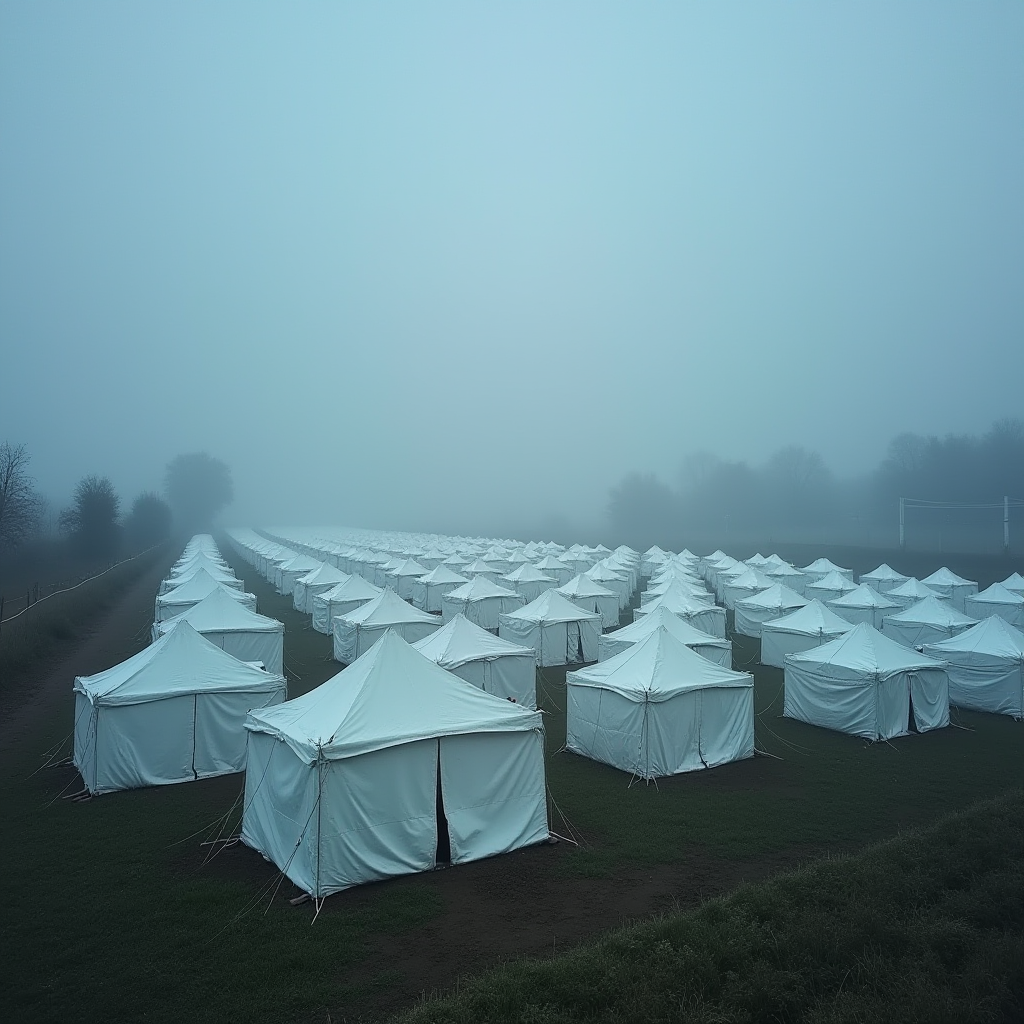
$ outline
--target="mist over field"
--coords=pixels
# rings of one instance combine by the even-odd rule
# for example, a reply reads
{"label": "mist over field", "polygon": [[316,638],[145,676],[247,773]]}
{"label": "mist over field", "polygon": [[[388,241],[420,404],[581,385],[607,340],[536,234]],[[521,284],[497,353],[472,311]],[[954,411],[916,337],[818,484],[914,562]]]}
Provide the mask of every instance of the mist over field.
{"label": "mist over field", "polygon": [[847,4],[267,5],[4,4],[0,14],[0,440],[27,446],[36,488],[60,511],[86,474],[109,478],[126,508],[140,492],[162,490],[166,465],[181,453],[208,452],[231,469],[233,499],[222,520],[613,539],[638,543],[672,525],[761,529],[886,516],[891,530],[898,494],[982,503],[1024,494],[1024,459],[1012,418],[1021,416],[1024,373],[1024,11],[1018,3]]}

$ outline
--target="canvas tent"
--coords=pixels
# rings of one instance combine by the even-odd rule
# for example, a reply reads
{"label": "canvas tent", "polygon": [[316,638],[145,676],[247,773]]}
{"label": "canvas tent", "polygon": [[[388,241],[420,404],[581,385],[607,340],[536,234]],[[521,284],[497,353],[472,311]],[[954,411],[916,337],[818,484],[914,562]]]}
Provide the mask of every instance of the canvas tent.
{"label": "canvas tent", "polygon": [[808,600],[813,599],[827,603],[857,589],[857,585],[853,583],[844,575],[836,571],[832,571],[824,576],[805,584],[803,593]]}
{"label": "canvas tent", "polygon": [[239,661],[199,635],[187,622],[179,622],[172,630],[132,658],[101,673],[75,679],[74,763],[90,793],[99,794],[145,786],[171,784],[240,771],[245,767],[246,744],[243,723],[248,710],[284,701],[287,687],[283,678]]}
{"label": "canvas tent", "polygon": [[936,591],[925,585],[916,578],[911,577],[903,583],[886,592],[885,596],[890,600],[896,602],[900,607],[905,608],[909,607],[928,597],[942,598],[942,596]]}
{"label": "canvas tent", "polygon": [[726,636],[726,610],[716,605],[700,603],[696,598],[676,592],[668,592],[650,603],[634,609],[634,622],[662,606],[705,633],[722,638]]}
{"label": "canvas tent", "polygon": [[541,595],[545,590],[555,588],[557,583],[554,577],[548,575],[528,562],[520,565],[501,579],[500,584],[517,592],[527,604]]}
{"label": "canvas tent", "polygon": [[410,558],[405,560],[387,574],[387,584],[404,600],[412,600],[416,581],[429,573],[426,568],[415,560]]}
{"label": "canvas tent", "polygon": [[773,581],[758,569],[747,568],[745,572],[731,578],[727,577],[724,586],[724,602],[727,609],[734,610],[737,602],[750,597],[775,585]]}
{"label": "canvas tent", "polygon": [[761,636],[762,627],[765,622],[778,618],[808,604],[807,600],[781,583],[777,583],[769,588],[737,602],[735,608],[735,631],[741,635],[757,638]]}
{"label": "canvas tent", "polygon": [[617,593],[597,583],[584,574],[579,574],[557,589],[558,593],[577,606],[601,615],[602,627],[606,629],[616,627],[619,622],[619,598]]}
{"label": "canvas tent", "polygon": [[1009,590],[999,583],[995,583],[980,593],[966,595],[964,599],[964,609],[967,614],[977,619],[997,615],[1002,618],[1010,625],[1019,630],[1024,630],[1024,596]]}
{"label": "canvas tent", "polygon": [[536,658],[534,650],[503,640],[459,614],[438,630],[412,646],[436,664],[494,696],[511,700],[530,708],[536,708]]}
{"label": "canvas tent", "polygon": [[414,606],[424,611],[437,613],[441,612],[441,600],[444,594],[468,582],[468,579],[444,564],[440,564],[414,581],[412,591],[412,602]]}
{"label": "canvas tent", "polygon": [[820,601],[812,600],[806,605],[778,618],[764,622],[761,629],[761,664],[781,669],[785,667],[785,656],[812,649],[840,637],[852,629],[853,625],[832,611]]}
{"label": "canvas tent", "polygon": [[950,703],[966,709],[1008,715],[1019,719],[1024,718],[1024,633],[1015,629],[998,616],[991,616],[981,620],[977,625],[947,640],[924,646],[924,654],[946,662]]}
{"label": "canvas tent", "polygon": [[312,615],[314,597],[327,591],[350,578],[349,575],[328,562],[324,562],[317,568],[297,579],[293,587],[293,605],[294,609],[308,615]]}
{"label": "canvas tent", "polygon": [[241,840],[278,866],[301,889],[317,899],[361,883],[434,868],[447,852],[453,865],[487,857],[545,840],[548,836],[542,716],[539,712],[492,696],[445,671],[412,648],[393,631],[349,667],[310,692],[277,708],[252,713],[246,723],[250,738]]}
{"label": "canvas tent", "polygon": [[441,599],[443,620],[448,623],[455,615],[463,614],[471,621],[485,629],[496,631],[500,615],[522,607],[526,602],[518,593],[496,584],[481,574],[474,577],[468,582],[444,594]]}
{"label": "canvas tent", "polygon": [[531,648],[535,651],[538,665],[545,666],[586,663],[597,660],[598,639],[601,633],[601,616],[577,607],[553,589],[541,594],[536,600],[514,612],[499,616],[499,636],[510,642]]}
{"label": "canvas tent", "polygon": [[401,599],[387,587],[379,596],[348,613],[334,617],[332,621],[333,639],[333,655],[335,660],[349,665],[365,653],[390,629],[394,630],[400,637],[409,643],[413,643],[425,637],[442,625],[438,617],[417,609]]}
{"label": "canvas tent", "polygon": [[838,566],[827,558],[822,557],[815,560],[808,565],[799,569],[809,578],[808,582],[811,582],[824,576],[831,572],[836,571],[845,576],[853,583],[853,574],[852,570]]}
{"label": "canvas tent", "polygon": [[161,622],[179,615],[214,592],[220,590],[252,611],[256,611],[256,599],[254,595],[230,588],[225,587],[202,569],[186,582],[166,593],[157,597],[155,605],[155,622]]}
{"label": "canvas tent", "polygon": [[839,615],[854,624],[865,622],[877,629],[881,629],[883,617],[899,609],[900,605],[886,595],[882,595],[865,584],[860,586],[839,598],[828,602],[828,606]]}
{"label": "canvas tent", "polygon": [[701,769],[754,755],[754,702],[752,675],[720,667],[697,654],[661,626],[644,639],[609,660],[567,674],[567,749],[647,779]]}
{"label": "canvas tent", "polygon": [[935,591],[939,596],[951,601],[956,608],[961,611],[965,610],[965,598],[978,592],[978,583],[960,577],[944,566],[921,581]]}
{"label": "canvas tent", "polygon": [[1004,588],[1020,595],[1024,595],[1024,579],[1019,572],[1015,572],[1000,583]]}
{"label": "canvas tent", "polygon": [[332,621],[334,617],[347,614],[379,596],[383,591],[365,580],[359,575],[353,574],[345,581],[325,592],[314,596],[313,601],[312,624],[316,631],[330,635],[333,630]]}
{"label": "canvas tent", "polygon": [[944,663],[907,648],[886,637],[867,623],[860,623],[840,638],[813,649],[786,657],[783,716],[874,740],[892,738],[908,734],[911,717],[919,733],[948,725],[948,686]]}
{"label": "canvas tent", "polygon": [[292,594],[295,584],[300,578],[321,567],[322,562],[303,554],[296,554],[295,556],[277,566],[274,571],[273,582],[278,592],[284,596],[288,596]]}
{"label": "canvas tent", "polygon": [[598,644],[598,661],[605,661],[625,651],[660,628],[664,628],[702,657],[725,668],[732,668],[732,641],[704,633],[663,606],[620,629],[601,635]]}
{"label": "canvas tent", "polygon": [[255,613],[230,597],[224,590],[217,590],[175,618],[153,624],[152,638],[154,642],[170,631],[180,622],[184,621],[213,644],[242,662],[261,663],[270,674],[283,676],[284,625],[280,621]]}
{"label": "canvas tent", "polygon": [[977,620],[960,613],[948,602],[938,598],[926,598],[914,605],[883,617],[882,630],[883,634],[903,645],[921,650],[922,645],[947,639],[977,624]]}
{"label": "canvas tent", "polygon": [[859,580],[860,584],[867,584],[881,593],[885,593],[906,582],[910,578],[893,569],[886,563],[882,563],[875,569],[860,576]]}

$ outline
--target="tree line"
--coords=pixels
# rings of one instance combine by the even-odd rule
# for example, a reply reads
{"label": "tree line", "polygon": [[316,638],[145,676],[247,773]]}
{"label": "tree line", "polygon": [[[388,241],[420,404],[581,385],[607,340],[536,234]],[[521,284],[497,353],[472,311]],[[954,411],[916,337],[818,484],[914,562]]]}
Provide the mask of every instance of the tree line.
{"label": "tree line", "polygon": [[[173,529],[182,534],[208,530],[216,515],[234,499],[231,473],[226,464],[204,452],[181,454],[166,464],[163,492],[146,491],[136,496],[127,512],[109,477],[94,474],[86,475],[76,484],[70,505],[58,512],[57,521],[62,538],[78,556],[96,559],[111,559],[122,553],[139,551],[170,538]],[[0,443],[0,554],[9,554],[42,536],[50,505],[38,491],[30,471],[31,457],[26,444]]]}
{"label": "tree line", "polygon": [[[859,478],[837,478],[817,452],[795,445],[780,449],[761,466],[723,459],[710,453],[695,453],[683,459],[676,480],[669,484],[648,473],[630,472],[610,490],[607,511],[612,536],[637,546],[655,543],[678,547],[697,538],[733,537],[794,539],[812,530],[838,535],[843,531],[895,528],[900,496],[934,502],[999,505],[1005,495],[1024,498],[1024,420],[1000,419],[983,435],[948,435],[943,437],[904,433],[891,439],[884,458],[871,473]],[[943,510],[944,520],[955,525],[977,520],[975,510]]]}

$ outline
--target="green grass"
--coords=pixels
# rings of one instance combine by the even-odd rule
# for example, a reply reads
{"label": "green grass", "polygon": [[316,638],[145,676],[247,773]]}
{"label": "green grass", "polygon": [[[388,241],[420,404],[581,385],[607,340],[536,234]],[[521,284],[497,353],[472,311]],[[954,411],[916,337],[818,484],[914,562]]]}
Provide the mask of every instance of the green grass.
{"label": "green grass", "polygon": [[[200,840],[231,806],[242,786],[242,776],[108,795],[80,805],[54,798],[76,778],[67,768],[32,773],[42,754],[71,730],[70,678],[67,697],[54,703],[31,733],[0,749],[0,781],[8,888],[1,925],[6,983],[0,987],[0,1020],[282,1021],[359,1019],[404,979],[402,960],[380,957],[387,936],[412,936],[427,943],[448,910],[445,887],[413,875],[330,898],[313,928],[310,905],[292,908],[284,897],[295,892],[286,881],[272,902],[276,871],[250,850],[235,846],[204,865]],[[777,754],[644,785],[613,769],[559,750],[565,737],[564,672],[544,670],[540,690],[547,720],[549,788],[562,813],[587,841],[580,849],[542,848],[529,864],[559,886],[629,886],[638,868],[671,866],[684,874],[695,864],[726,889],[742,868],[793,864],[825,853],[855,850],[1019,785],[1024,773],[1024,735],[1020,724],[998,716],[960,715],[965,726],[877,745],[781,719],[781,673],[754,665],[758,747]],[[304,693],[341,669],[330,657],[331,641],[308,627],[308,622],[240,561],[235,568],[259,598],[261,612],[285,621],[290,695]],[[126,638],[124,656],[133,653],[153,611],[143,602]],[[530,887],[516,894],[516,912],[526,919],[537,910]],[[500,878],[505,866],[499,858],[476,867]],[[748,660],[754,648],[739,640],[736,660]],[[440,986],[466,969],[452,962]],[[545,1020],[540,1004],[521,1019]],[[681,970],[677,954],[665,952],[666,963]],[[552,826],[562,832],[560,816],[552,812]]]}
{"label": "green grass", "polygon": [[812,1021],[1014,1021],[1024,1016],[1024,792],[1018,790],[848,858],[826,861],[709,903],[698,910],[623,929],[598,942],[545,961],[520,961],[461,986],[458,994],[430,1000],[401,1018],[407,1024],[476,1024],[487,1021],[522,1021],[569,1024],[647,1021],[727,1022]]}

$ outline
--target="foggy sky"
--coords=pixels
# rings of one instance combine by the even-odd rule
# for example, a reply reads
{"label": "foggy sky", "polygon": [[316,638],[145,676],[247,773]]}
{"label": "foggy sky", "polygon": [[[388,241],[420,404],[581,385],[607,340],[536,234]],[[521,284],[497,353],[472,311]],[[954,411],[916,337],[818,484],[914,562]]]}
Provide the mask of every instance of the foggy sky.
{"label": "foggy sky", "polygon": [[237,496],[229,520],[407,527],[564,514],[583,521],[601,517],[611,485],[633,468],[673,480],[682,457],[699,448],[758,463],[789,442],[817,449],[840,476],[871,469],[896,432],[983,432],[997,416],[1020,415],[1024,359],[1024,8],[1018,2],[374,4],[90,3],[3,3],[0,18],[0,439],[28,443],[39,488],[61,500],[84,473],[109,474],[127,504],[139,490],[160,487],[164,465],[177,453],[204,449],[231,465]]}

